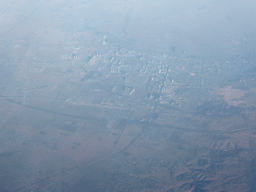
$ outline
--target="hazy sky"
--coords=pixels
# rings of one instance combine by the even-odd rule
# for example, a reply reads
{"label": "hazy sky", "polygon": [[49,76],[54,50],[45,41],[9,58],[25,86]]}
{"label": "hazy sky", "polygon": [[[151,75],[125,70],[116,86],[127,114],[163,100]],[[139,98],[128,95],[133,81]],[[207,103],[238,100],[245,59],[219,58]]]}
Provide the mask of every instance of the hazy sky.
{"label": "hazy sky", "polygon": [[[25,43],[47,43],[68,44],[72,43],[72,38],[78,33],[86,32],[85,36],[95,40],[106,38],[110,47],[112,42],[113,44],[139,51],[149,51],[166,52],[170,51],[173,46],[189,55],[202,55],[211,56],[215,55],[228,56],[255,51],[256,27],[256,1],[250,0],[181,0],[124,0],[120,1],[112,0],[108,1],[98,0],[49,0],[47,1],[17,0],[0,1],[0,40],[8,44],[19,44],[18,41]],[[80,44],[84,44],[83,39]],[[29,40],[29,42],[23,42]]]}

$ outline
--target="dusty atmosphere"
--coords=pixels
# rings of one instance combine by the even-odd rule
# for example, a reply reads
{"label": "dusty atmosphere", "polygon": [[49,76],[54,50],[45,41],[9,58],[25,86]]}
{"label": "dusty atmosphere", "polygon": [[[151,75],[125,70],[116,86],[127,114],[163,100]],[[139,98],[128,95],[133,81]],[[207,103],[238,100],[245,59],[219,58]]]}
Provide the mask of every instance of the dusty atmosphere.
{"label": "dusty atmosphere", "polygon": [[94,192],[104,191],[109,192],[131,191],[138,192],[178,192],[182,191],[193,192],[221,191],[226,192],[256,191],[256,45],[256,2],[249,0],[242,1],[234,0],[186,0],[182,1],[132,0],[121,1],[85,0],[3,0],[0,4],[0,192],[79,192],[83,191]]}

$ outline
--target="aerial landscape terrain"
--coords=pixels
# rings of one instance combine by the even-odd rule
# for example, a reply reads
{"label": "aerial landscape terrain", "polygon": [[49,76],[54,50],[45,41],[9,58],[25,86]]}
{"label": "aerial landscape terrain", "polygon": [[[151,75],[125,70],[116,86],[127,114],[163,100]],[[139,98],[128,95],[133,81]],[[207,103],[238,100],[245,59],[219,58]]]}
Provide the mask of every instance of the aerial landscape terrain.
{"label": "aerial landscape terrain", "polygon": [[9,1],[5,0],[0,3],[0,191],[7,192],[71,192],[90,191],[122,192],[120,191],[143,192],[198,192],[217,191],[227,192],[256,191],[256,40],[256,3],[250,0],[240,1],[186,0],[182,1],[132,0],[121,1],[85,0],[15,0]]}

